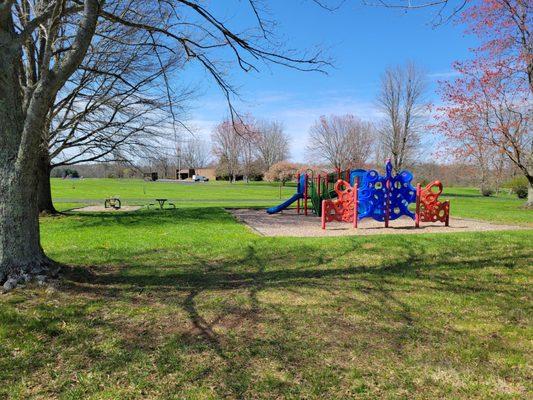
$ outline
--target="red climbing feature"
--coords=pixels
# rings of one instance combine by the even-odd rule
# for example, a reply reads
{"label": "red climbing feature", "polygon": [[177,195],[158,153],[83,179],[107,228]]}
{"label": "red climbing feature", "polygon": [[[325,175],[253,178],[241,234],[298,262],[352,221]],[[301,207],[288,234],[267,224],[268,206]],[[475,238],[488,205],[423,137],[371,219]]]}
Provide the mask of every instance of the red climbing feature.
{"label": "red climbing feature", "polygon": [[421,222],[438,222],[436,221],[444,222],[447,227],[449,225],[450,205],[449,201],[440,202],[438,199],[443,190],[443,184],[439,181],[434,181],[422,189],[420,185],[417,185],[417,192],[416,215],[415,221],[417,228]]}
{"label": "red climbing feature", "polygon": [[324,200],[322,206],[322,226],[324,230],[327,222],[337,221],[340,222],[349,222],[353,223],[354,219],[354,207],[356,196],[352,187],[348,182],[340,179],[335,184],[334,189],[338,197],[334,200]]}

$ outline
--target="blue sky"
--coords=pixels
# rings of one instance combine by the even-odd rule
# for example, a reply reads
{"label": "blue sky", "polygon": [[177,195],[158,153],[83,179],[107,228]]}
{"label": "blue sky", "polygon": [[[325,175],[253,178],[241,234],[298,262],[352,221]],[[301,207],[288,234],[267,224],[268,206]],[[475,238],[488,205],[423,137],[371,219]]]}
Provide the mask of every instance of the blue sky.
{"label": "blue sky", "polygon": [[[306,161],[305,147],[309,128],[320,115],[352,113],[364,119],[375,120],[380,117],[375,105],[375,99],[379,86],[380,75],[385,68],[411,60],[418,64],[427,71],[429,87],[427,96],[429,101],[439,103],[435,93],[436,81],[448,78],[452,75],[452,61],[468,58],[468,49],[477,45],[474,37],[464,35],[464,26],[449,23],[435,27],[430,23],[438,10],[428,9],[413,11],[395,10],[363,5],[360,1],[348,0],[338,11],[328,12],[306,0],[270,0],[269,13],[278,23],[276,30],[278,39],[291,49],[311,50],[318,46],[326,49],[326,54],[333,59],[334,68],[329,69],[327,75],[309,72],[299,72],[276,66],[267,67],[262,65],[259,73],[243,73],[236,68],[228,74],[230,81],[238,88],[242,101],[236,103],[240,111],[248,112],[257,117],[282,121],[291,139],[291,153],[293,161]],[[185,76],[200,87],[199,96],[190,113],[190,124],[200,135],[208,137],[213,127],[228,114],[226,103],[220,91],[199,68],[189,67]],[[217,6],[212,2],[210,7],[231,26],[240,29],[255,24],[252,15],[235,13],[235,6],[229,11],[224,8],[225,1]],[[235,2],[244,8],[246,2]],[[428,133],[426,139],[431,142]]]}

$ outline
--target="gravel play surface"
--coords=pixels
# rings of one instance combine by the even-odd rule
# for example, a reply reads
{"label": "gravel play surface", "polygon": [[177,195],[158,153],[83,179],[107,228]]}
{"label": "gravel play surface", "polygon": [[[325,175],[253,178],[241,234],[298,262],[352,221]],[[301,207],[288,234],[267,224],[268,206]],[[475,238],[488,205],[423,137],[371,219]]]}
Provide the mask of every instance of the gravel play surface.
{"label": "gravel play surface", "polygon": [[237,220],[245,224],[258,233],[265,236],[281,236],[304,237],[358,235],[397,234],[438,233],[461,232],[507,230],[527,229],[528,228],[512,225],[501,225],[477,220],[457,218],[450,218],[450,227],[445,227],[443,223],[421,223],[420,228],[415,228],[414,221],[406,216],[390,222],[389,228],[384,228],[384,223],[369,218],[359,221],[357,229],[352,228],[351,224],[335,222],[327,223],[326,230],[322,230],[320,218],[310,214],[306,217],[302,214],[298,215],[295,210],[286,210],[280,213],[271,215],[267,214],[265,210],[249,209],[231,209],[227,211],[235,216]]}

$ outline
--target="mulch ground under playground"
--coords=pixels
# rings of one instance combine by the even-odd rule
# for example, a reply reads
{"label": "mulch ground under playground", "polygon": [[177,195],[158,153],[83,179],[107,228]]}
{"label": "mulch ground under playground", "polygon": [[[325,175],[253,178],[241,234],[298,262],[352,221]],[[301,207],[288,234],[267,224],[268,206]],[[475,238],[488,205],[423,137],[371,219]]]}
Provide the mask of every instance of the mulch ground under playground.
{"label": "mulch ground under playground", "polygon": [[312,215],[297,214],[295,210],[286,210],[278,214],[268,215],[265,210],[251,209],[232,209],[228,210],[236,219],[250,227],[254,231],[264,236],[316,237],[327,236],[398,234],[469,232],[527,229],[527,227],[512,225],[501,225],[478,220],[458,218],[450,218],[450,227],[445,227],[443,223],[423,223],[419,228],[415,228],[413,220],[407,217],[402,217],[396,220],[390,221],[389,229],[384,227],[384,223],[368,218],[359,221],[357,230],[353,228],[351,224],[338,222],[328,222],[326,230],[322,230],[320,218]]}

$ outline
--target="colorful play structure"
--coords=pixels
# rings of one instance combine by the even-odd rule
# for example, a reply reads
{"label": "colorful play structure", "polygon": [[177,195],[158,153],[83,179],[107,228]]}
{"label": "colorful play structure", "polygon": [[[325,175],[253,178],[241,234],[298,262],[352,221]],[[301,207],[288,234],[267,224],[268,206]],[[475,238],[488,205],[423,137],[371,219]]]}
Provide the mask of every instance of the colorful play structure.
{"label": "colorful play structure", "polygon": [[[321,217],[322,228],[326,230],[326,223],[334,221],[352,223],[354,228],[357,228],[358,222],[365,218],[371,218],[384,223],[385,227],[389,227],[389,221],[405,216],[412,218],[415,222],[416,227],[425,222],[443,222],[445,226],[449,226],[450,206],[450,201],[438,201],[443,189],[441,181],[435,181],[423,187],[418,183],[415,189],[412,185],[413,174],[405,170],[393,176],[392,163],[388,160],[385,167],[385,175],[381,175],[375,170],[355,169],[314,176],[313,172],[299,174],[297,178],[297,191],[293,196],[281,204],[266,211],[270,214],[278,213],[296,202],[298,215],[303,208],[303,214],[308,215],[310,199],[312,212]],[[409,210],[409,204],[415,204],[414,211]]]}

